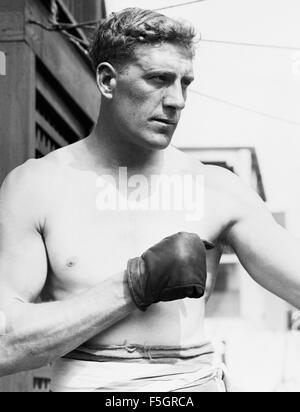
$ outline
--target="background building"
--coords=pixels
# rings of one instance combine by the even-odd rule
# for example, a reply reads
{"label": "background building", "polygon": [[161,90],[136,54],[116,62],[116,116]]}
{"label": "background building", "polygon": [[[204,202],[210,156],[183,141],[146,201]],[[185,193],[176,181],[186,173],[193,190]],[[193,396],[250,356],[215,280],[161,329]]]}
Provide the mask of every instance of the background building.
{"label": "background building", "polygon": [[[50,24],[52,0],[39,1],[33,0],[1,0],[0,5],[0,50],[6,54],[6,76],[1,76],[0,81],[1,92],[0,107],[1,118],[0,127],[0,151],[1,155],[0,170],[0,182],[10,170],[22,163],[30,157],[40,157],[52,150],[74,142],[88,134],[98,114],[99,108],[99,96],[89,61],[83,50],[75,44],[74,38],[78,38],[78,42],[87,42],[86,34],[80,29],[69,32],[51,31],[46,29]],[[102,2],[96,1],[70,0],[66,2],[58,0],[56,16],[60,23],[76,23],[72,10],[78,19],[100,19],[104,9],[98,5]]]}
{"label": "background building", "polygon": [[[58,0],[54,3],[50,0],[0,0],[0,51],[5,53],[6,61],[6,76],[0,76],[0,182],[13,169],[21,164],[29,158],[38,158],[54,150],[87,136],[98,116],[100,99],[89,60],[80,44],[86,44],[88,33],[78,28],[67,32],[46,30],[55,21],[51,21],[55,15],[59,23],[72,23],[101,19],[105,14],[104,2],[97,0]],[[49,382],[49,372],[46,368],[40,372],[22,374],[0,380],[0,390],[23,391],[46,390]]]}

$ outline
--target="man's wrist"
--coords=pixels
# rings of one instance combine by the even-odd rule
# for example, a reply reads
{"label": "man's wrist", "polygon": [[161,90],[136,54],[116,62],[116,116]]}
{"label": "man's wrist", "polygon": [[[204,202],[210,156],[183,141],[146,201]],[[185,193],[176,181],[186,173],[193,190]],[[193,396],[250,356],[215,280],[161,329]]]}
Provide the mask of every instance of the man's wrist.
{"label": "man's wrist", "polygon": [[142,301],[141,297],[140,297],[135,285],[137,281],[138,280],[133,277],[136,276],[141,277],[139,265],[139,259],[141,258],[133,258],[135,259],[130,259],[128,262],[127,269],[125,272],[125,277],[127,285],[131,298],[135,305],[138,309],[144,312],[146,311],[147,307]]}

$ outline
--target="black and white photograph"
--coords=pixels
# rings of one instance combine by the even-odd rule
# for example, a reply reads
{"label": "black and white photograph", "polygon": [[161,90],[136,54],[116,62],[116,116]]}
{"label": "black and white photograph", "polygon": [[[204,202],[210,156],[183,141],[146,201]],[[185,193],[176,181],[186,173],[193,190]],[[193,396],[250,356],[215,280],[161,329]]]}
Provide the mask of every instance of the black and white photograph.
{"label": "black and white photograph", "polygon": [[138,409],[164,407],[201,407],[198,393],[255,393],[300,392],[300,0],[35,0],[0,0],[0,392],[93,392],[100,393],[99,407]]}

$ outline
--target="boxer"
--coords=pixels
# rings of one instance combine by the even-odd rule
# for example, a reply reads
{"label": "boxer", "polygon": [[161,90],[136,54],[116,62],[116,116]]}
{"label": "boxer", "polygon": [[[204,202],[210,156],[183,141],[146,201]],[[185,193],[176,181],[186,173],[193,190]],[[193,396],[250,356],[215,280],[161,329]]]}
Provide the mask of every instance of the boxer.
{"label": "boxer", "polygon": [[[250,276],[262,286],[295,306],[300,307],[300,265],[299,242],[277,225],[261,199],[235,175],[218,167],[204,165],[174,148],[171,141],[187,99],[188,88],[194,78],[193,65],[195,31],[191,28],[155,12],[133,8],[111,15],[97,29],[90,53],[102,99],[98,123],[90,136],[79,142],[54,152],[40,160],[30,160],[9,174],[2,186],[0,194],[0,309],[5,315],[6,324],[5,333],[0,336],[0,376],[53,363],[52,391],[195,391],[204,392],[225,391],[222,372],[214,363],[214,351],[204,332],[205,304],[213,288],[224,245],[232,247]],[[159,201],[178,194],[181,183],[190,179],[203,183],[195,199],[200,211],[198,218],[190,219],[189,210],[173,201],[168,209]],[[170,178],[170,190],[158,191],[156,186],[149,183],[156,177]],[[127,190],[118,179],[122,168],[127,170]],[[136,181],[144,182],[138,190]]]}

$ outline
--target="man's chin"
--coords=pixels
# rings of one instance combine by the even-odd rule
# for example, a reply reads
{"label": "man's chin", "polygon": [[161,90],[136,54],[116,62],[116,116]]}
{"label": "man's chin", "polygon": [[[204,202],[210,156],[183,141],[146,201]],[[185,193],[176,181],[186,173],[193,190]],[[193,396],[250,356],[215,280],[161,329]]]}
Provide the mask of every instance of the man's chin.
{"label": "man's chin", "polygon": [[144,147],[149,149],[150,150],[163,150],[167,148],[170,144],[172,139],[172,137],[164,135],[159,135],[157,136],[152,136],[151,138],[145,139],[143,141],[143,145]]}

